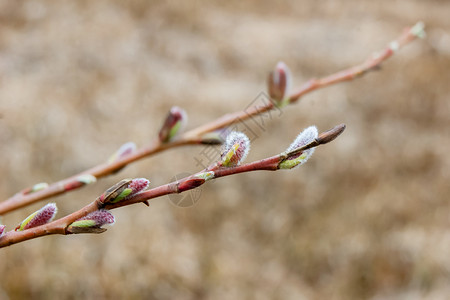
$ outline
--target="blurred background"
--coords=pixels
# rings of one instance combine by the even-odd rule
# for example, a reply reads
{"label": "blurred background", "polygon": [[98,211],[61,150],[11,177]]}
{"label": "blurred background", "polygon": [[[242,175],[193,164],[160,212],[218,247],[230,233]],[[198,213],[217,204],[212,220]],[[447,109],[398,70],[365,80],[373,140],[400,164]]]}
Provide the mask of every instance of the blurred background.
{"label": "blurred background", "polygon": [[[168,110],[174,105],[185,108],[189,116],[189,129],[254,103],[265,89],[266,76],[280,59],[290,67],[297,87],[310,78],[324,76],[359,63],[400,35],[404,28],[423,20],[427,27],[427,38],[413,42],[382,65],[381,69],[356,80],[313,92],[295,104],[257,124],[251,120],[248,124],[255,135],[248,162],[282,152],[302,129],[314,123],[322,131],[342,122],[348,125],[345,133],[333,143],[320,147],[306,165],[291,171],[246,173],[205,184],[195,205],[183,208],[173,205],[167,196],[153,200],[149,208],[136,205],[113,211],[117,222],[102,235],[49,236],[0,249],[0,299],[326,299],[446,299],[450,293],[450,209],[449,205],[450,183],[450,103],[450,2],[409,0],[355,1],[125,1],[0,1],[0,192],[4,200],[20,190],[39,182],[54,182],[103,162],[122,144],[131,140],[141,147],[153,140]],[[175,175],[199,171],[204,146],[189,146],[164,152],[132,164],[119,173],[77,191],[45,201],[4,216],[1,221],[10,229],[47,202],[56,201],[61,217],[85,205],[118,180],[129,177],[148,177],[153,187],[169,182]]]}

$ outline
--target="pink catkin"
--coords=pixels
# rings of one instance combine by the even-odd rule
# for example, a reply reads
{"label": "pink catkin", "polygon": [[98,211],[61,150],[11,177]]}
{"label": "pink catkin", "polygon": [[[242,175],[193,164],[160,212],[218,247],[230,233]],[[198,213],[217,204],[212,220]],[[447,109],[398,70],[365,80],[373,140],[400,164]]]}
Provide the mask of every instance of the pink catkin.
{"label": "pink catkin", "polygon": [[243,160],[244,160],[248,153],[249,144],[248,144],[247,140],[242,139],[238,141],[239,145],[238,149],[236,151],[236,164],[238,164]]}
{"label": "pink catkin", "polygon": [[39,212],[35,215],[33,219],[29,221],[27,225],[24,228],[24,230],[27,229],[46,224],[53,220],[53,219],[57,212],[57,208],[55,203],[50,203],[45,206],[39,210]]}
{"label": "pink catkin", "polygon": [[170,110],[163,125],[160,130],[159,135],[160,140],[163,142],[168,142],[172,137],[169,136],[170,132],[175,125],[179,122],[181,122],[180,127],[177,132],[179,132],[183,131],[185,124],[186,126],[187,120],[187,113],[182,109],[176,106],[175,106],[170,109]]}
{"label": "pink catkin", "polygon": [[269,77],[268,88],[270,97],[275,101],[280,102],[287,97],[290,91],[291,87],[291,74],[289,68],[283,62],[279,62],[276,66],[275,70],[271,72]]}
{"label": "pink catkin", "polygon": [[248,154],[250,147],[250,142],[247,136],[240,132],[235,132],[233,131],[227,136],[226,141],[223,147],[222,154],[223,156],[227,154],[232,148],[235,144],[239,145],[235,153],[230,160],[230,165],[235,166],[239,165],[245,159]]}
{"label": "pink catkin", "polygon": [[144,178],[136,178],[132,180],[128,187],[132,189],[132,191],[131,195],[133,195],[137,193],[146,189],[149,185],[149,180],[148,180]]}
{"label": "pink catkin", "polygon": [[76,221],[85,220],[92,220],[96,223],[97,224],[95,225],[100,227],[107,224],[114,224],[115,220],[114,216],[108,211],[103,209],[102,210],[98,210],[90,213],[84,217],[81,218]]}

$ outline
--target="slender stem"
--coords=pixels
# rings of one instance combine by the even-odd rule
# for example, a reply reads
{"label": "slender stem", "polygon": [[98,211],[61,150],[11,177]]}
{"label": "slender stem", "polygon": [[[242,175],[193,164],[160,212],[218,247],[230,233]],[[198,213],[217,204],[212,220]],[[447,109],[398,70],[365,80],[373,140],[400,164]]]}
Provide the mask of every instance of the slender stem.
{"label": "slender stem", "polygon": [[[71,233],[66,229],[70,224],[79,219],[96,210],[101,207],[98,201],[94,201],[76,212],[57,220],[41,226],[39,226],[22,231],[10,231],[0,238],[0,248],[28,240],[48,235],[59,234],[65,235]],[[184,192],[179,189],[179,185],[190,180],[194,176],[202,172],[200,172],[192,176],[186,177],[176,181],[139,193],[134,197],[117,203],[104,205],[106,209],[113,209],[141,202],[166,195]],[[222,169],[218,169],[215,178],[246,172],[257,170],[276,170],[277,164],[272,163],[279,160],[279,155],[271,158],[243,165],[238,167]],[[197,185],[195,188],[201,185]]]}
{"label": "slender stem", "polygon": [[[145,147],[135,152],[112,163],[108,163],[102,164],[73,176],[54,183],[45,189],[34,193],[28,194],[19,193],[0,203],[0,215],[4,214],[33,203],[82,187],[84,185],[76,179],[81,175],[88,174],[95,176],[97,179],[111,174],[122,168],[128,164],[146,157],[171,148],[191,144],[197,144],[201,143],[201,137],[206,133],[229,126],[235,123],[244,121],[252,117],[274,109],[274,104],[270,102],[263,106],[253,107],[243,111],[227,114],[211,122],[198,127],[184,133],[178,140],[167,143],[161,143],[158,138]],[[379,53],[370,57],[361,64],[330,75],[319,79],[311,79],[290,96],[290,103],[295,103],[304,95],[317,89],[326,87],[333,84],[354,79],[365,74],[369,71],[376,69],[380,64],[394,54],[396,50],[401,48],[418,37],[420,33],[416,32],[418,24],[410,28],[406,28],[403,34],[397,39],[393,41],[383,50]]]}
{"label": "slender stem", "polygon": [[[259,171],[263,170],[268,171],[274,171],[278,170],[278,165],[282,158],[282,155],[277,155],[268,158],[234,167],[220,167],[215,165],[195,174],[178,180],[137,194],[129,199],[105,206],[108,209],[112,209],[146,201],[155,198],[166,195],[185,192],[190,189],[180,190],[180,185],[196,178],[201,174],[205,172],[212,171],[214,172],[214,179],[237,174],[254,171]],[[195,184],[191,189],[196,188],[206,182],[203,180]]]}
{"label": "slender stem", "polygon": [[250,107],[244,111],[240,111],[232,113],[227,114],[215,120],[191,130],[185,133],[182,138],[188,139],[192,139],[199,138],[206,133],[221,129],[236,123],[244,121],[252,117],[274,109],[274,106],[272,102],[268,102],[266,105]]}
{"label": "slender stem", "polygon": [[160,143],[159,139],[156,139],[145,147],[115,161],[110,163],[105,163],[84,171],[80,173],[54,183],[49,185],[48,187],[40,191],[28,194],[19,193],[8,199],[0,203],[0,215],[4,214],[23,207],[48,198],[59,195],[64,193],[84,186],[85,185],[77,180],[81,175],[90,174],[97,178],[97,179],[111,174],[129,164],[133,162],[173,147],[190,144],[196,144],[198,141],[186,139],[179,140],[169,143]]}
{"label": "slender stem", "polygon": [[415,32],[414,28],[422,26],[419,23],[414,26],[405,29],[402,35],[395,40],[389,43],[387,47],[380,52],[374,54],[361,64],[338,72],[319,79],[312,79],[307,82],[298,90],[290,96],[290,104],[295,102],[304,95],[318,89],[334,84],[346,81],[350,81],[363,75],[370,71],[375,70],[386,60],[390,57],[397,51],[412,41],[419,37],[422,33]]}
{"label": "slender stem", "polygon": [[234,167],[224,167],[219,164],[212,165],[206,169],[195,174],[170,183],[141,192],[129,198],[117,203],[110,203],[104,204],[98,198],[94,201],[76,212],[57,220],[44,225],[21,231],[10,231],[0,238],[0,248],[32,239],[48,235],[59,234],[66,235],[71,233],[68,229],[69,225],[79,219],[100,208],[113,209],[146,201],[155,198],[175,193],[181,193],[196,188],[208,181],[200,175],[209,172],[214,172],[214,179],[242,173],[261,170],[268,171],[275,171],[279,169],[279,165],[286,157],[316,146],[327,143],[333,140],[344,131],[346,125],[338,125],[332,129],[323,133],[316,139],[312,142],[287,153],[280,154],[264,159]]}

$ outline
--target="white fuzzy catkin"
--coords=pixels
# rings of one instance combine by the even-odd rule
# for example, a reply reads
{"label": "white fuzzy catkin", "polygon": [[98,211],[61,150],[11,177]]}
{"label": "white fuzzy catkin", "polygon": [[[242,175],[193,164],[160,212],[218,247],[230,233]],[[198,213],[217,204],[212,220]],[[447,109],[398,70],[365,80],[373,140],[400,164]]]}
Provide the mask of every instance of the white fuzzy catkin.
{"label": "white fuzzy catkin", "polygon": [[[297,137],[291,145],[287,148],[286,152],[289,152],[308,144],[318,137],[318,129],[314,126],[310,126],[302,131]],[[305,150],[300,154],[288,159],[279,165],[284,169],[291,169],[298,166],[303,164],[311,157],[315,150],[315,148],[312,148]]]}
{"label": "white fuzzy catkin", "polygon": [[[244,161],[249,152],[250,146],[250,141],[246,135],[242,132],[238,132],[232,131],[227,137],[225,143],[223,147],[222,156],[222,163],[226,166],[235,166],[239,165],[243,161]],[[234,148],[237,143],[238,147]]]}

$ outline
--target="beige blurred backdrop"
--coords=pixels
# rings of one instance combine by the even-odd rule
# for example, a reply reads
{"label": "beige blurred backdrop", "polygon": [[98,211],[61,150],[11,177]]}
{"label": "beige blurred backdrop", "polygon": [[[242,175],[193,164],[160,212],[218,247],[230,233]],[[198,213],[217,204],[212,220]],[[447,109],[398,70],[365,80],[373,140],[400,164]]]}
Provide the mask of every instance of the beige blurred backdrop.
{"label": "beige blurred backdrop", "polygon": [[[183,1],[0,1],[0,7],[0,193],[2,200],[37,182],[54,182],[105,161],[122,144],[131,140],[141,147],[152,141],[172,104],[185,108],[189,116],[189,129],[228,113],[246,108],[264,90],[267,74],[280,59],[291,67],[296,87],[313,77],[320,77],[359,63],[397,37],[405,27],[422,20],[427,25],[427,39],[413,42],[382,65],[381,69],[354,81],[333,86],[308,95],[298,103],[267,119],[262,127],[249,122],[256,135],[248,162],[282,152],[304,127],[314,124],[322,131],[342,122],[348,125],[344,134],[331,144],[319,148],[307,164],[291,171],[249,173],[223,178],[204,186],[194,207],[178,208],[165,197],[152,200],[149,209],[140,204],[113,211],[117,223],[102,235],[49,236],[0,249],[0,299],[440,299],[446,299],[450,293],[450,157],[449,119],[450,71],[450,3],[446,1]],[[117,174],[98,181],[95,185],[27,207],[2,218],[8,229],[14,228],[23,218],[49,201],[56,201],[61,217],[87,204],[115,182],[128,177],[147,177],[153,187],[169,182],[176,175],[200,170],[195,158],[202,158],[202,145],[174,149],[134,163]]]}

